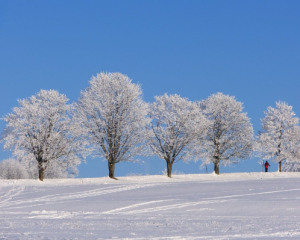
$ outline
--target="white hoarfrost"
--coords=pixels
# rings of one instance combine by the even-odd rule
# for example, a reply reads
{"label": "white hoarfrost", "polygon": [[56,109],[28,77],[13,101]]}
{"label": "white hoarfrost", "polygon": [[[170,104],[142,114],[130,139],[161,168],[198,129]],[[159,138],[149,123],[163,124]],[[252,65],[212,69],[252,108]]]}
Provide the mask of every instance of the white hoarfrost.
{"label": "white hoarfrost", "polygon": [[[49,179],[53,179],[57,178],[59,179],[68,178],[72,178],[76,176],[78,171],[77,168],[69,168],[65,166],[59,161],[51,161],[48,166],[47,169],[44,174],[44,178]],[[38,171],[38,167],[34,158],[31,158],[23,156],[21,160],[20,161],[24,166],[26,169],[28,174],[28,178],[35,179],[39,178]]]}
{"label": "white hoarfrost", "polygon": [[92,77],[88,87],[82,92],[77,104],[74,118],[78,124],[78,128],[82,130],[82,136],[87,139],[93,148],[93,155],[105,158],[108,162],[109,176],[114,179],[114,174],[115,164],[124,161],[136,161],[136,156],[145,154],[145,150],[146,126],[150,121],[147,117],[148,111],[148,105],[142,99],[142,91],[140,86],[132,83],[128,77],[120,73],[99,73],[96,77]]}
{"label": "white hoarfrost", "polygon": [[[30,159],[28,155],[23,155],[21,160],[19,160],[12,158],[4,160],[0,163],[0,179],[36,179],[39,177],[38,170],[38,166],[35,159],[31,157]],[[76,176],[77,172],[77,168],[73,172],[69,168],[67,169],[57,161],[51,161],[48,166],[47,169],[44,173],[44,178],[49,179],[55,179],[72,178]]]}
{"label": "white hoarfrost", "polygon": [[167,165],[167,173],[168,177],[171,177],[172,167],[173,163],[183,159],[185,161],[193,159],[194,155],[192,155],[188,148],[192,141],[201,135],[205,134],[207,122],[205,118],[197,106],[197,104],[190,101],[177,95],[166,95],[155,97],[155,102],[151,104],[150,111],[150,115],[152,122],[148,132],[150,132],[148,141],[153,153],[166,161]]}
{"label": "white hoarfrost", "polygon": [[203,137],[199,137],[197,144],[194,148],[198,154],[199,158],[203,159],[203,164],[213,163],[215,173],[219,175],[219,164],[227,165],[233,163],[237,163],[252,156],[254,138],[253,135],[253,128],[249,118],[247,117],[247,113],[243,112],[243,108],[242,103],[235,100],[235,97],[222,94],[223,93],[218,93],[212,95],[199,103],[201,110],[208,120],[209,124],[207,134]]}
{"label": "white hoarfrost", "polygon": [[14,159],[5,159],[7,160],[3,160],[0,164],[0,178],[3,179],[24,179],[29,178],[28,172],[27,171],[25,167],[21,162]]}
{"label": "white hoarfrost", "polygon": [[283,173],[284,172],[300,172],[300,162],[298,161],[299,162],[291,161],[286,161],[282,168]]}
{"label": "white hoarfrost", "polygon": [[300,157],[300,136],[299,119],[295,115],[293,111],[291,106],[283,102],[276,102],[276,108],[268,107],[265,112],[265,116],[261,121],[261,126],[262,130],[259,132],[257,142],[257,151],[262,159],[266,160],[270,159],[278,163],[279,167],[279,172],[283,171],[282,170],[282,163],[286,163],[288,166],[284,170],[295,171],[294,167],[298,168],[296,163],[299,163]]}
{"label": "white hoarfrost", "polygon": [[75,136],[77,131],[69,116],[70,105],[66,105],[68,100],[66,96],[54,90],[42,90],[38,93],[28,99],[18,100],[19,106],[12,109],[14,111],[3,118],[7,123],[2,136],[2,141],[4,141],[4,149],[12,150],[14,155],[22,161],[30,161],[35,160],[36,164],[32,166],[32,163],[24,165],[30,166],[39,171],[39,179],[43,180],[46,169],[51,165],[53,170],[57,169],[59,171],[68,171],[71,175],[77,171],[77,166],[84,157],[84,146],[82,141]]}

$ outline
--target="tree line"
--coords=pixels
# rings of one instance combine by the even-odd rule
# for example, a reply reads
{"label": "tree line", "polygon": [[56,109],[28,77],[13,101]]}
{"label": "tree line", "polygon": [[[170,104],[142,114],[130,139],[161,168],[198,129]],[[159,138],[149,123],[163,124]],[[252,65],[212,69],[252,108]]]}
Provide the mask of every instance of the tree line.
{"label": "tree line", "polygon": [[133,83],[129,77],[120,73],[101,73],[92,77],[87,88],[81,91],[79,99],[75,103],[69,104],[66,96],[54,90],[43,90],[27,99],[18,100],[19,106],[15,107],[12,112],[1,118],[6,122],[6,126],[2,133],[1,140],[4,144],[4,149],[11,150],[14,158],[0,162],[0,177],[5,178],[39,178],[42,182],[44,178],[71,177],[77,175],[77,166],[89,156],[107,159],[109,177],[115,179],[115,164],[124,161],[138,162],[138,157],[155,155],[166,161],[168,178],[172,176],[172,165],[181,160],[187,162],[201,160],[203,165],[213,163],[214,167],[214,173],[219,174],[219,164],[227,165],[256,156],[264,160],[272,160],[278,163],[280,173],[282,170],[295,171],[299,170],[300,155],[299,151],[300,139],[300,133],[299,120],[289,105],[283,102],[277,102],[275,108],[269,107],[265,112],[265,116],[261,121],[261,131],[254,137],[253,128],[247,113],[243,112],[243,104],[232,96],[216,93],[201,101],[191,101],[176,94],[156,96],[154,103],[147,103],[143,100],[141,85]]}

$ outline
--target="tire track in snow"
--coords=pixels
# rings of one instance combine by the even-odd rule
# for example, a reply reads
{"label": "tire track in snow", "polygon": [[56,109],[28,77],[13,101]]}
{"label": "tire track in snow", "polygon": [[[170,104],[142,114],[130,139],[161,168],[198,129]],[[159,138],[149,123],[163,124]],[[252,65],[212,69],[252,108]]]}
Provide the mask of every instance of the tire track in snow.
{"label": "tire track in snow", "polygon": [[174,201],[174,199],[170,199],[168,200],[162,200],[152,201],[140,203],[131,205],[124,207],[111,210],[104,212],[102,212],[102,214],[106,214],[117,213],[120,211],[122,211],[126,209],[142,206],[151,204],[156,203],[168,201]]}
{"label": "tire track in snow", "polygon": [[[194,206],[203,204],[216,203],[226,202],[230,200],[213,200],[211,201],[201,201],[177,204],[174,204],[156,207],[148,208],[137,210],[125,212],[119,213],[120,214],[136,214],[152,212],[162,211],[166,211],[170,210],[177,209]],[[102,213],[106,213],[108,212],[104,212]],[[111,211],[113,211],[112,209]],[[115,213],[114,211],[113,213]]]}
{"label": "tire track in snow", "polygon": [[[144,204],[143,203],[132,205],[125,207],[103,212],[103,214],[112,214],[110,213],[119,214],[138,214],[152,212],[163,211],[167,211],[169,210],[182,208],[200,205],[203,204],[217,203],[229,201],[232,201],[232,198],[257,195],[277,193],[295,191],[300,191],[300,187],[296,189],[280,190],[264,192],[256,193],[241,194],[210,198],[205,198],[204,200],[195,202],[172,204],[157,207],[147,208],[137,210],[121,212],[120,211],[135,207],[151,204],[159,202],[160,201],[156,201],[148,202]],[[171,201],[169,200],[164,200],[167,201]]]}
{"label": "tire track in snow", "polygon": [[[76,192],[77,193],[72,193],[68,194],[64,193],[60,194],[48,195],[42,197],[38,197],[29,199],[21,200],[0,202],[0,208],[12,206],[21,205],[19,204],[41,203],[52,203],[57,201],[61,201],[79,199],[83,198],[92,197],[109,194],[121,192],[128,191],[141,188],[151,187],[156,185],[158,184],[135,184],[135,185],[116,187],[109,187],[108,190],[103,190],[103,188],[98,188],[93,190]],[[17,195],[20,191],[19,191],[15,194]]]}
{"label": "tire track in snow", "polygon": [[205,198],[209,200],[210,199],[220,199],[233,198],[247,196],[251,196],[260,195],[269,194],[278,193],[287,192],[296,191],[300,191],[300,188],[296,188],[298,189],[293,189],[281,190],[271,191],[256,193],[239,194],[235,195],[231,195],[218,197],[210,198]]}
{"label": "tire track in snow", "polygon": [[210,235],[202,236],[182,236],[162,237],[145,237],[139,238],[141,237],[133,238],[117,238],[120,240],[146,240],[150,239],[151,240],[184,240],[205,239],[221,240],[236,239],[254,239],[261,238],[265,239],[280,238],[295,238],[299,239],[300,235],[299,228],[297,232],[297,230],[293,231],[286,231],[271,233],[246,234],[235,234],[218,236],[216,235],[208,236]]}
{"label": "tire track in snow", "polygon": [[23,192],[25,188],[23,187],[15,187],[14,185],[14,187],[4,194],[5,195],[0,196],[0,204],[4,203],[11,200],[12,199],[16,196],[20,194],[22,192]]}

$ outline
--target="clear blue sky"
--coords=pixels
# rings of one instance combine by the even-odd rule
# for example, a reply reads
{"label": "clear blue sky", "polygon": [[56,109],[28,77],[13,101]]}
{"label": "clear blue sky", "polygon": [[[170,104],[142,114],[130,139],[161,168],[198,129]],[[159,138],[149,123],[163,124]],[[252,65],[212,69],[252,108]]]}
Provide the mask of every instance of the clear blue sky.
{"label": "clear blue sky", "polygon": [[[191,100],[201,100],[216,92],[233,95],[244,104],[245,109],[252,121],[256,134],[260,127],[260,119],[268,106],[274,106],[277,100],[285,101],[294,107],[296,114],[300,115],[300,13],[300,1],[252,0],[223,1],[151,0],[147,1],[139,0],[118,1],[82,0],[62,1],[0,0],[0,117],[6,116],[17,103],[17,99],[28,98],[42,89],[55,89],[67,95],[71,102],[76,101],[81,90],[85,88],[92,75],[102,72],[121,72],[142,85],[145,101],[152,102],[154,96],[166,93],[172,94],[176,93]],[[145,164],[121,163],[116,165],[116,176],[123,176],[129,173],[158,174],[165,169],[165,161],[152,157],[145,160]],[[82,164],[79,168],[80,172],[79,177],[91,177],[108,176],[107,163],[99,159],[88,159],[87,164]],[[256,158],[232,167],[221,167],[220,172],[261,171]],[[205,171],[198,169],[199,163],[176,163],[173,170],[187,173],[197,173]],[[0,160],[8,158],[12,153],[0,150]],[[271,162],[271,171],[277,170],[277,166]],[[6,125],[1,120],[0,131]]]}

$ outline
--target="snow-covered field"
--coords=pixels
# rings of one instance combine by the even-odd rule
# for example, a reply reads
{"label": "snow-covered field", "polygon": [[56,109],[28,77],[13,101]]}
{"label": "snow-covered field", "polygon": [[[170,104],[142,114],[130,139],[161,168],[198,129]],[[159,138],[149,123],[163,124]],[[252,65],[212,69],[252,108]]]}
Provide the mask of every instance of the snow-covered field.
{"label": "snow-covered field", "polygon": [[37,180],[0,180],[0,239],[300,239],[300,173],[236,173],[234,174],[223,174],[219,176],[212,174],[190,175],[174,175],[172,179],[162,176],[146,176],[120,177],[118,181],[107,178],[84,179],[48,180],[41,182]]}

